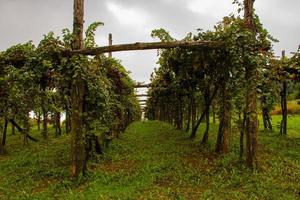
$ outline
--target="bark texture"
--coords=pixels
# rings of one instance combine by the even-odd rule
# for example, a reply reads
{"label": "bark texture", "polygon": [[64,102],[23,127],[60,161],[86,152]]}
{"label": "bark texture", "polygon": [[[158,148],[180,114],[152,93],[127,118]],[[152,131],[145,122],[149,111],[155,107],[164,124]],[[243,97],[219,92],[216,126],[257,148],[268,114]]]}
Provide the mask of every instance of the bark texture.
{"label": "bark texture", "polygon": [[[257,72],[257,66],[246,59],[245,63],[246,77],[247,84],[246,105],[246,124],[245,128],[246,140],[246,165],[250,168],[254,168],[256,161],[258,134],[258,130],[257,107],[257,81],[258,77]],[[244,0],[244,18],[246,27],[255,34],[255,29],[253,16],[254,12],[253,5],[255,0]]]}
{"label": "bark texture", "polygon": [[223,42],[205,41],[195,41],[191,42],[185,41],[175,41],[173,42],[160,42],[140,43],[140,42],[129,44],[125,44],[106,46],[94,48],[86,49],[75,49],[72,51],[66,51],[65,50],[64,55],[68,56],[77,54],[86,55],[96,55],[104,53],[112,52],[125,51],[139,50],[160,49],[168,49],[178,47],[187,48],[198,47],[196,48],[215,49],[221,48],[224,46]]}
{"label": "bark texture", "polygon": [[[82,78],[82,75],[79,71],[71,87],[71,175],[76,178],[84,170],[85,158],[85,150],[83,130],[83,123],[82,119],[83,115],[84,89],[84,82]],[[83,45],[83,34],[84,12],[84,0],[74,0],[74,15],[73,30],[74,38],[73,49],[78,50],[82,49]]]}

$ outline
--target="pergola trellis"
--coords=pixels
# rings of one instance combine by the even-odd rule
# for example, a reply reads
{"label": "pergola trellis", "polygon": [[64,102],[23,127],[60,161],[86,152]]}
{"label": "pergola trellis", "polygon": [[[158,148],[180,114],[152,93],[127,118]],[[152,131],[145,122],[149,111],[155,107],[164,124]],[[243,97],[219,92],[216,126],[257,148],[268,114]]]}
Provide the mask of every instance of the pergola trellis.
{"label": "pergola trellis", "polygon": [[[84,0],[74,0],[74,21],[73,26],[74,42],[72,51],[65,51],[62,53],[66,56],[71,56],[80,54],[83,55],[94,55],[108,53],[110,57],[112,52],[155,49],[167,49],[179,47],[184,48],[218,49],[224,47],[223,42],[205,41],[194,41],[190,42],[184,41],[164,42],[142,43],[124,44],[107,46],[95,48],[83,49],[84,5]],[[71,156],[72,160],[71,167],[73,176],[77,176],[81,171],[84,173],[86,166],[86,162],[84,152],[84,145],[82,141],[83,137],[83,113],[84,91],[83,80],[81,76],[77,76],[75,82],[71,88],[71,98],[72,102],[71,109],[72,114],[71,119],[72,124],[71,129]],[[247,98],[247,106],[248,104],[247,112],[256,114],[253,119],[253,116],[249,117],[248,126],[246,127],[247,137],[247,146],[249,150],[247,152],[247,163],[252,166],[253,164],[253,157],[255,157],[257,134],[256,92],[256,88],[251,85],[247,88],[250,90]],[[245,12],[245,23],[250,30],[254,31],[253,14],[253,6],[254,0],[244,0]],[[255,70],[255,66],[249,66],[245,68],[249,75],[248,79],[256,79]],[[139,85],[140,88],[143,85]]]}

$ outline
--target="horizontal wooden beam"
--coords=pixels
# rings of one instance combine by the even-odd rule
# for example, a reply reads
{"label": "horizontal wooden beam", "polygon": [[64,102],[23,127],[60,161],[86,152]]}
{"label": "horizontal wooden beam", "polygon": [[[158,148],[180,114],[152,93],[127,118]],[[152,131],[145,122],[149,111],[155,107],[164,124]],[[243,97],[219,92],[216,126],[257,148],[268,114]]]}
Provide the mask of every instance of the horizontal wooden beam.
{"label": "horizontal wooden beam", "polygon": [[139,94],[135,95],[135,97],[148,97],[150,95],[146,94]]}
{"label": "horizontal wooden beam", "polygon": [[143,102],[147,102],[147,99],[142,99],[138,100],[140,103]]}
{"label": "horizontal wooden beam", "polygon": [[141,50],[160,49],[167,49],[179,47],[184,48],[190,48],[194,47],[206,49],[218,49],[224,47],[224,43],[222,42],[210,41],[174,41],[172,42],[158,42],[140,43],[140,42],[129,44],[123,44],[107,46],[77,50],[70,51],[70,50],[63,52],[63,54],[68,56],[69,55],[79,54],[84,55],[96,55],[104,53],[114,52],[125,51]]}
{"label": "horizontal wooden beam", "polygon": [[147,88],[151,87],[151,84],[138,84],[134,85],[134,88]]}

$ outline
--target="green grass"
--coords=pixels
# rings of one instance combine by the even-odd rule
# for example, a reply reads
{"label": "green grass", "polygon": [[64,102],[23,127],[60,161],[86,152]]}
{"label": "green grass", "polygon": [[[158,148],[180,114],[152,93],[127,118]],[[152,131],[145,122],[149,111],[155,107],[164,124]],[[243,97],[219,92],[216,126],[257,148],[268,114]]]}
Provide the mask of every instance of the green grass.
{"label": "green grass", "polygon": [[[52,137],[47,141],[43,140],[35,129],[32,134],[41,140],[37,143],[32,143],[28,146],[23,146],[20,136],[8,136],[8,154],[0,157],[0,199],[120,199],[285,199],[300,199],[300,129],[299,125],[300,117],[289,118],[288,129],[288,136],[279,136],[276,125],[273,133],[266,133],[261,130],[259,134],[259,145],[258,158],[259,168],[253,172],[245,168],[240,162],[238,155],[238,132],[232,135],[231,153],[220,156],[213,153],[216,137],[217,125],[212,124],[208,145],[204,146],[198,145],[204,129],[202,124],[197,137],[193,142],[188,139],[188,134],[177,130],[165,123],[154,121],[133,123],[119,139],[114,140],[110,147],[105,150],[105,156],[97,157],[89,163],[90,172],[87,177],[81,177],[77,180],[70,179],[68,158],[69,152],[69,138],[66,134],[59,138]],[[273,125],[280,121],[280,116],[273,116]]]}

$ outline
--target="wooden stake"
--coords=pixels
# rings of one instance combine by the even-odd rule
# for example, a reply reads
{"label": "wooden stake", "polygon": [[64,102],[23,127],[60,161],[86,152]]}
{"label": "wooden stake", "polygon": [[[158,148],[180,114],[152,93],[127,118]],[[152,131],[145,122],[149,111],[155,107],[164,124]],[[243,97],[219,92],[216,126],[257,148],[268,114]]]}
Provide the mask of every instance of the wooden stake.
{"label": "wooden stake", "polygon": [[[109,37],[109,46],[112,46],[113,42],[112,38],[112,34],[110,32]],[[112,52],[107,53],[110,55],[107,57],[112,58]]]}
{"label": "wooden stake", "polygon": [[[286,78],[284,78],[282,87],[281,96],[281,101],[282,117],[281,126],[280,130],[280,134],[287,135],[287,82]],[[282,51],[282,59],[286,58],[285,57],[285,51]]]}

